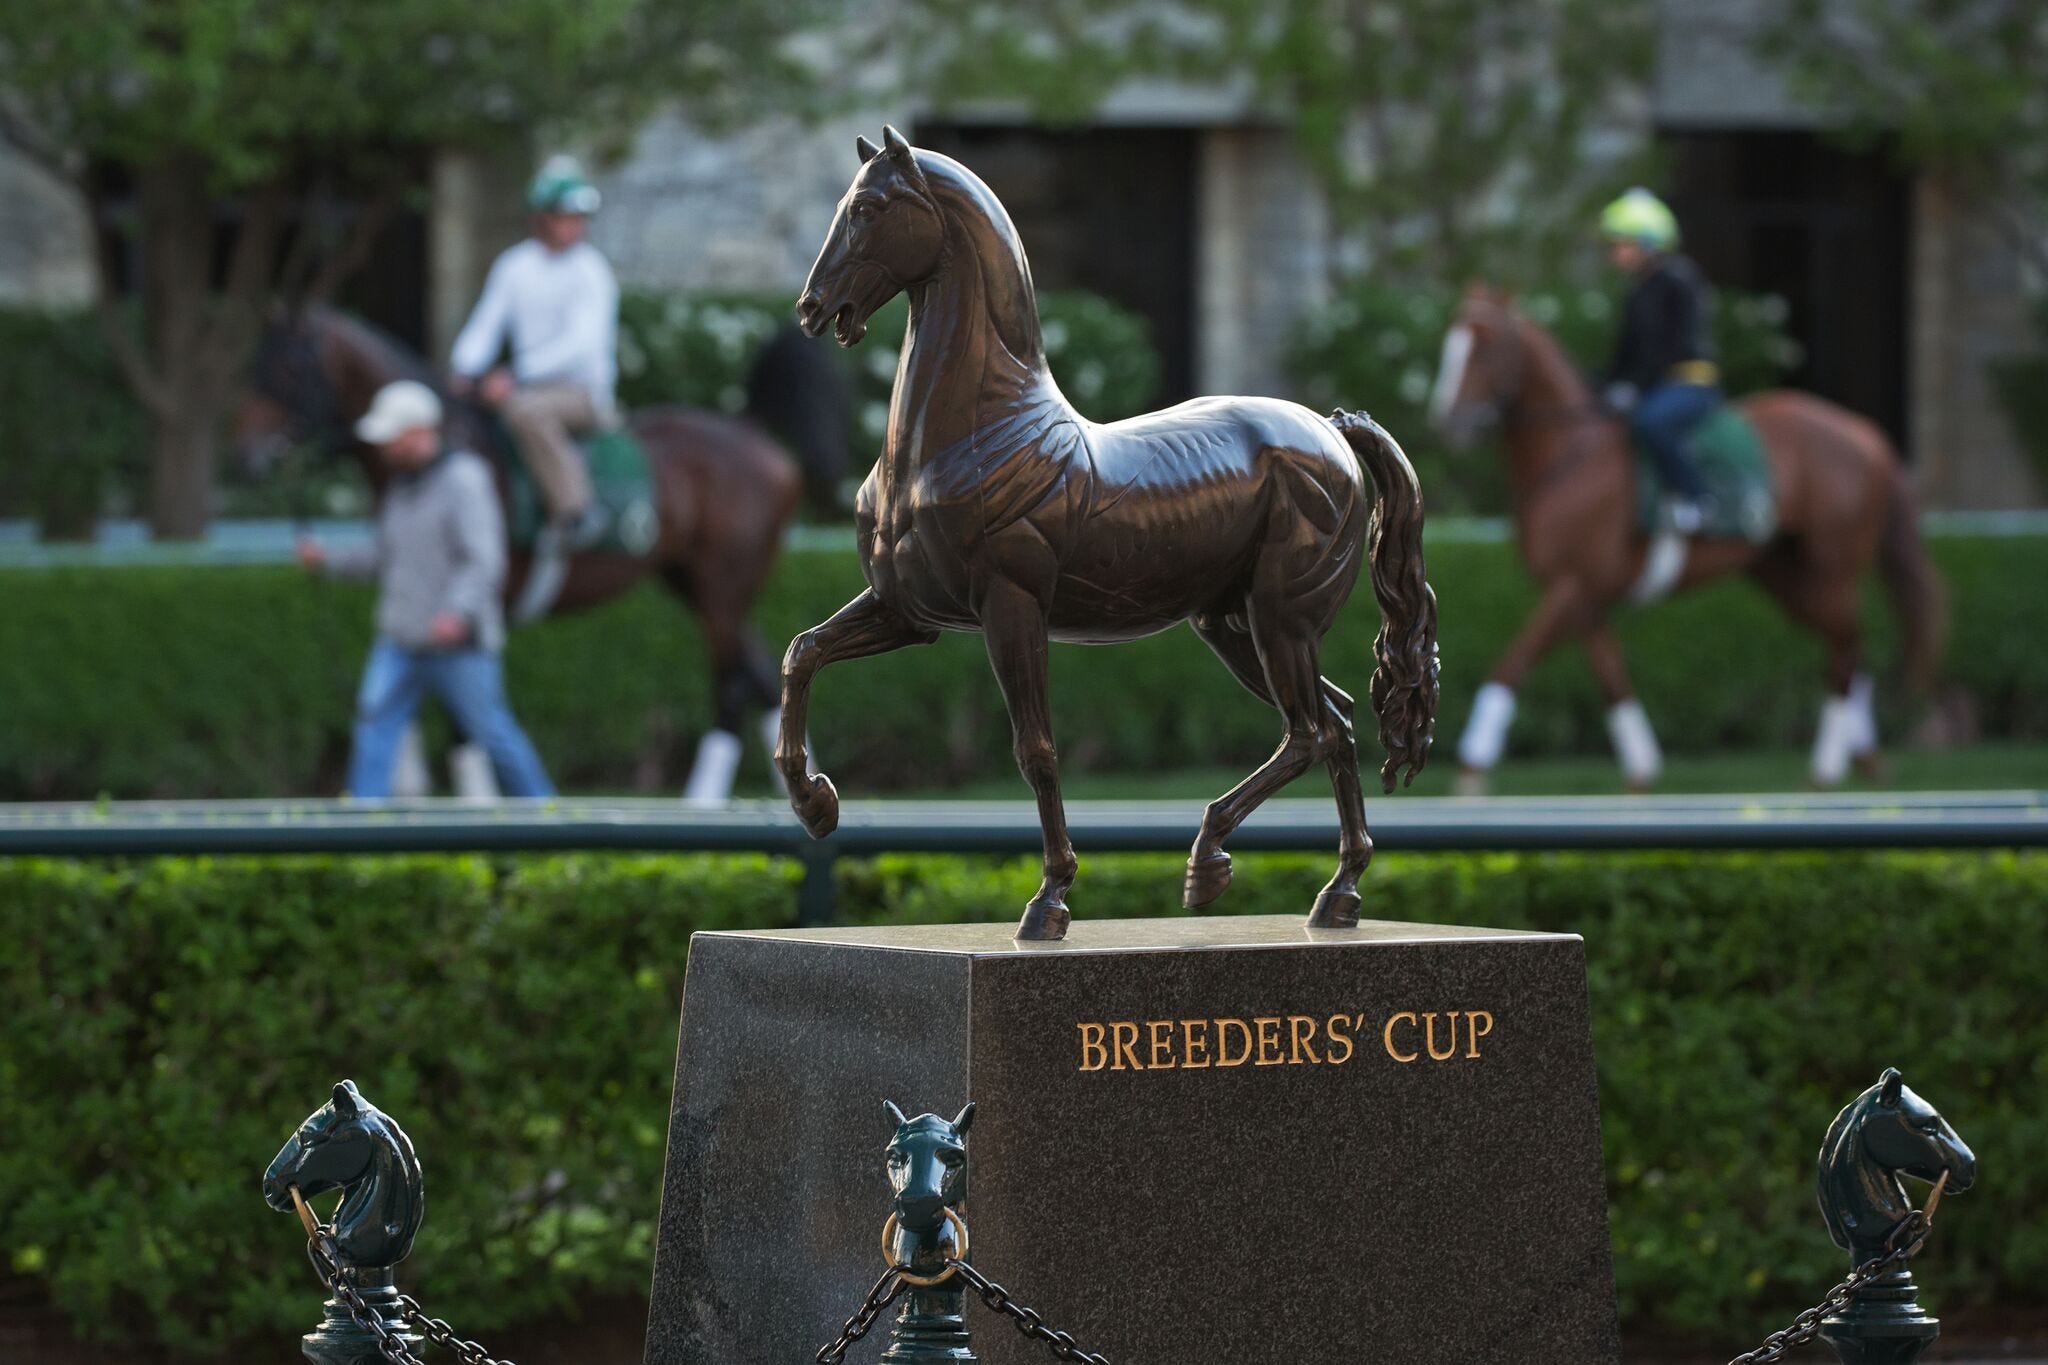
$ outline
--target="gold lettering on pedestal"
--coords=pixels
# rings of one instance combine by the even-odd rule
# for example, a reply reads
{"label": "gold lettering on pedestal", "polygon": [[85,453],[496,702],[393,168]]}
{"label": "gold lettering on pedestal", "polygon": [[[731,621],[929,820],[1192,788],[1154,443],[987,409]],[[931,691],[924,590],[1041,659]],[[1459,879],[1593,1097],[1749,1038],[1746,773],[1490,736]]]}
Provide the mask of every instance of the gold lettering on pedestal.
{"label": "gold lettering on pedestal", "polygon": [[1106,1032],[1104,1024],[1083,1022],[1077,1025],[1080,1036],[1081,1062],[1079,1069],[1084,1072],[1100,1071],[1108,1064],[1108,1053],[1104,1041]]}
{"label": "gold lettering on pedestal", "polygon": [[1383,1039],[1386,1051],[1393,1060],[1400,1063],[1412,1063],[1419,1059],[1420,1054],[1416,1052],[1403,1053],[1397,1049],[1394,1040],[1394,1031],[1397,1024],[1404,1020],[1412,1027],[1417,1023],[1417,1015],[1411,1011],[1404,1011],[1392,1015],[1388,1020],[1383,1031]]}
{"label": "gold lettering on pedestal", "polygon": [[1137,1070],[1145,1069],[1134,1052],[1139,1029],[1135,1022],[1113,1021],[1110,1025],[1112,1032],[1112,1047],[1113,1053],[1112,1070],[1126,1070],[1125,1057],[1129,1058],[1128,1069]]}
{"label": "gold lettering on pedestal", "polygon": [[1257,1066],[1283,1065],[1287,1059],[1279,1053],[1280,1042],[1279,1031],[1283,1021],[1278,1017],[1257,1017],[1253,1021],[1257,1028],[1258,1050]]}
{"label": "gold lettering on pedestal", "polygon": [[1295,1015],[1288,1018],[1292,1041],[1291,1064],[1301,1064],[1305,1058],[1309,1064],[1320,1064],[1322,1059],[1317,1055],[1312,1044],[1318,1028],[1315,1020],[1307,1016]]}
{"label": "gold lettering on pedestal", "polygon": [[[1250,1028],[1243,1020],[1232,1018],[1221,1018],[1216,1020],[1218,1036],[1216,1066],[1221,1067],[1234,1067],[1243,1065],[1252,1055],[1252,1033]],[[1236,1028],[1243,1038],[1243,1050],[1233,1058],[1228,1055],[1229,1044],[1226,1030]]]}
{"label": "gold lettering on pedestal", "polygon": [[[1480,1056],[1478,1048],[1479,1039],[1492,1031],[1494,1024],[1494,1015],[1484,1011],[1472,1011],[1467,1014],[1468,1026],[1468,1049],[1466,1053],[1467,1058],[1476,1059]],[[1484,1020],[1484,1028],[1479,1026],[1479,1020]]]}
{"label": "gold lettering on pedestal", "polygon": [[1162,1030],[1169,1034],[1175,1025],[1172,1020],[1156,1020],[1146,1022],[1150,1037],[1149,1065],[1151,1069],[1172,1069],[1176,1064],[1171,1051],[1172,1044],[1170,1036],[1162,1040]]}
{"label": "gold lettering on pedestal", "polygon": [[1456,1055],[1457,1049],[1456,1021],[1459,1015],[1457,1011],[1448,1012],[1447,1021],[1448,1042],[1445,1051],[1439,1052],[1436,1045],[1436,1027],[1437,1013],[1432,1011],[1425,1014],[1425,1045],[1432,1061],[1445,1061]]}
{"label": "gold lettering on pedestal", "polygon": [[1245,1066],[1345,1066],[1360,1057],[1359,1039],[1377,1026],[1385,1056],[1397,1065],[1481,1060],[1481,1042],[1497,1029],[1497,1015],[1487,1010],[1402,1010],[1385,1013],[1282,1014],[1216,1018],[1083,1021],[1076,1024],[1079,1072],[1196,1070]]}
{"label": "gold lettering on pedestal", "polygon": [[[1343,1014],[1332,1014],[1325,1023],[1325,1033],[1332,1047],[1328,1058],[1333,1065],[1340,1065],[1350,1061],[1356,1050],[1350,1035],[1351,1017]],[[1340,1043],[1345,1051],[1339,1056],[1334,1049]]]}

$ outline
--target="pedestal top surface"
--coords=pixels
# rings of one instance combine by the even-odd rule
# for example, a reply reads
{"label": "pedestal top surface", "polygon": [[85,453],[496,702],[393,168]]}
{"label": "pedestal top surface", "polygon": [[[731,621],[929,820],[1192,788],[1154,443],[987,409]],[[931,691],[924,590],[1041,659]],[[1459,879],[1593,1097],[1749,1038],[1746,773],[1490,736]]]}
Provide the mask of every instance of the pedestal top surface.
{"label": "pedestal top surface", "polygon": [[858,926],[773,930],[702,931],[700,937],[784,940],[874,950],[934,953],[970,957],[1016,957],[1069,954],[1322,947],[1365,947],[1486,941],[1578,941],[1579,935],[1479,927],[1368,920],[1351,929],[1309,929],[1299,915],[1196,916],[1131,919],[1075,920],[1064,941],[1027,942],[1014,939],[1014,922],[991,923]]}

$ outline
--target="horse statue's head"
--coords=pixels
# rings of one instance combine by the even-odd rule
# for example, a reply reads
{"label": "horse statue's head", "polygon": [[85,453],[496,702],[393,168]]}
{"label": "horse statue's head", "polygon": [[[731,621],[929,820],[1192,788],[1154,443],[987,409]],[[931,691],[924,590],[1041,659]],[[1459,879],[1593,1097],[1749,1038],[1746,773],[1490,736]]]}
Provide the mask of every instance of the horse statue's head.
{"label": "horse statue's head", "polygon": [[894,1192],[894,1244],[890,1250],[895,1263],[927,1272],[942,1265],[947,1256],[965,1253],[962,1227],[953,1211],[967,1195],[967,1156],[965,1141],[976,1107],[970,1102],[951,1122],[932,1112],[908,1119],[893,1102],[884,1102],[896,1129],[886,1149],[887,1170]]}
{"label": "horse statue's head", "polygon": [[914,151],[893,127],[885,127],[882,147],[861,136],[856,142],[862,165],[839,203],[830,229],[798,301],[798,319],[806,334],[815,337],[830,323],[841,346],[852,346],[864,336],[867,321],[878,308],[899,293],[923,283],[939,270],[944,257],[946,228],[937,199]]}
{"label": "horse statue's head", "polygon": [[1934,1183],[1947,1175],[1946,1193],[1961,1193],[1974,1182],[1974,1155],[1940,1113],[1904,1084],[1900,1071],[1888,1067],[1877,1082],[1841,1111],[1827,1133],[1819,1155],[1817,1184],[1820,1209],[1835,1244],[1849,1251],[1858,1263],[1883,1253],[1890,1233],[1914,1210],[1898,1177],[1903,1175]]}
{"label": "horse statue's head", "polygon": [[331,1101],[307,1117],[282,1147],[264,1175],[263,1190],[267,1204],[284,1212],[294,1208],[290,1192],[294,1186],[307,1199],[338,1188],[344,1194],[333,1221],[333,1236],[345,1262],[355,1267],[388,1267],[406,1258],[420,1227],[424,1210],[422,1174],[410,1141],[397,1124],[364,1098],[349,1079],[335,1085]]}

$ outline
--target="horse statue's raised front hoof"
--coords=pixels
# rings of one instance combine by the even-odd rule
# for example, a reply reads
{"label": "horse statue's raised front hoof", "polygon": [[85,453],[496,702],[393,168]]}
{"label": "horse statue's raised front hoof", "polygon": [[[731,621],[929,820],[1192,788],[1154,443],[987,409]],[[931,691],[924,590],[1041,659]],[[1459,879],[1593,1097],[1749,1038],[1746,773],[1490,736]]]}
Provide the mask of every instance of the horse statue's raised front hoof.
{"label": "horse statue's raised front hoof", "polygon": [[1360,921],[1361,899],[1356,892],[1325,887],[1316,898],[1307,926],[1314,929],[1347,929],[1356,927]]}
{"label": "horse statue's raised front hoof", "polygon": [[800,782],[790,782],[790,804],[811,837],[821,839],[833,833],[838,826],[840,809],[836,789],[828,777],[821,774],[806,775]]}
{"label": "horse statue's raised front hoof", "polygon": [[1232,857],[1225,851],[1218,850],[1207,854],[1191,856],[1188,862],[1184,883],[1184,907],[1191,910],[1200,908],[1216,901],[1228,887],[1232,878]]}
{"label": "horse statue's raised front hoof", "polygon": [[1028,904],[1014,937],[1023,941],[1059,941],[1065,938],[1071,919],[1071,914],[1063,900],[1038,897]]}

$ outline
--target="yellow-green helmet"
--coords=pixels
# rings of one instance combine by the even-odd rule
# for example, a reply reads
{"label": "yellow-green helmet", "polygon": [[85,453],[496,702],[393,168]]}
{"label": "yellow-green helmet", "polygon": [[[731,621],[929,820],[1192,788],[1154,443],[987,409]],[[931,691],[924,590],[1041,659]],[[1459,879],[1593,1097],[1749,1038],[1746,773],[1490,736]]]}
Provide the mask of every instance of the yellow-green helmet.
{"label": "yellow-green helmet", "polygon": [[1601,234],[1607,238],[1633,240],[1653,252],[1673,249],[1678,243],[1678,226],[1673,212],[1654,194],[1643,187],[1634,187],[1610,203],[1600,213]]}
{"label": "yellow-green helmet", "polygon": [[528,206],[537,211],[586,215],[595,213],[601,201],[599,191],[589,180],[578,161],[573,156],[557,155],[548,159],[531,181],[527,195]]}

